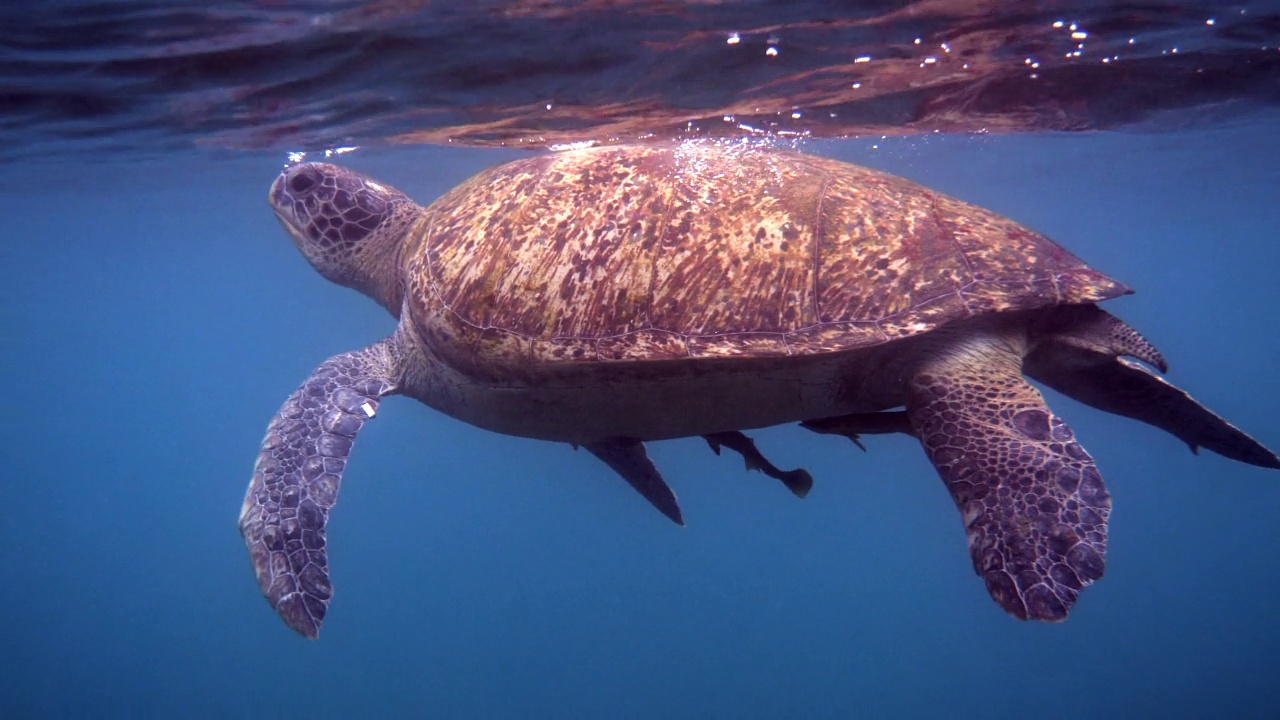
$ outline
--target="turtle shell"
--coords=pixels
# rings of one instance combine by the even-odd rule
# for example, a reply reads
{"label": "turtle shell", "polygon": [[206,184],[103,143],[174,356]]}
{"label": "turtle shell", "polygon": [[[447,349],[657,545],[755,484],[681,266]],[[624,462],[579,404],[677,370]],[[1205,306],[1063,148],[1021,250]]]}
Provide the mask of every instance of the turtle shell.
{"label": "turtle shell", "polygon": [[414,326],[453,363],[486,375],[541,364],[805,355],[862,348],[921,333],[976,314],[1105,300],[1129,292],[1122,284],[1092,269],[1047,238],[1001,216],[891,175],[820,157],[743,145],[704,142],[667,146],[614,146],[570,151],[518,160],[483,172],[448,193],[426,209],[407,246],[407,289]]}

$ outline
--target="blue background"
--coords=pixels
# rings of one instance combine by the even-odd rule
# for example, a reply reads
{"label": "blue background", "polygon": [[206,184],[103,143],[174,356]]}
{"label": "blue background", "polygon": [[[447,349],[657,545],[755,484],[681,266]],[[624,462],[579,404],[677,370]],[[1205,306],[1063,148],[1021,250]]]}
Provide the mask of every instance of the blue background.
{"label": "blue background", "polygon": [[[3,379],[0,581],[0,715],[264,716],[833,717],[874,714],[997,717],[1108,715],[1262,717],[1280,713],[1278,590],[1280,474],[1206,454],[1197,458],[1170,435],[1047,394],[1095,457],[1114,495],[1107,576],[1086,591],[1068,623],[1052,626],[1017,622],[998,609],[971,568],[957,511],[914,439],[869,437],[865,454],[844,440],[785,427],[753,434],[775,463],[810,468],[817,486],[804,502],[696,439],[653,444],[650,451],[680,496],[689,527],[675,528],[590,455],[561,446],[485,433],[403,398],[390,398],[360,436],[329,531],[336,596],[320,642],[307,642],[286,629],[259,596],[235,523],[262,432],[283,399],[322,359],[387,336],[394,321],[371,302],[323,281],[298,255],[265,204],[266,188],[284,160],[272,154],[212,157],[194,154],[157,160],[10,165],[0,179],[0,374]],[[943,137],[810,143],[809,149],[894,171],[1027,223],[1140,292],[1107,304],[1164,350],[1175,382],[1275,449],[1280,446],[1277,313],[1280,309],[1280,123],[1257,122],[1182,133]],[[346,161],[424,201],[512,152],[400,148],[354,153]]]}

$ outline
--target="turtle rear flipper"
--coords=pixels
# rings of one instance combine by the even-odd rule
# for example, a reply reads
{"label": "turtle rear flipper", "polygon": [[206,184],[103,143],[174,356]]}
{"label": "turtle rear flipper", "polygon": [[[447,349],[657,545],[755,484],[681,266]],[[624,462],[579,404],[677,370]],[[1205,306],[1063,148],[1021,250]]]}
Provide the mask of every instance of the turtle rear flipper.
{"label": "turtle rear flipper", "polygon": [[1019,356],[994,344],[956,349],[924,367],[909,382],[907,411],[924,449],[946,485],[964,520],[972,562],[993,597],[1008,613],[1022,619],[1064,621],[1080,590],[1103,575],[1110,498],[1091,456],[1075,441],[1071,429],[1051,412],[1036,389],[1022,378]]}
{"label": "turtle rear flipper", "polygon": [[336,356],[322,363],[287,400],[268,426],[238,521],[260,588],[272,606],[291,628],[309,638],[317,637],[333,592],[327,562],[325,530],[330,509],[335,503],[349,451],[362,425],[375,415],[380,398],[396,391],[396,336],[364,349]]}
{"label": "turtle rear flipper", "polygon": [[1137,357],[1164,371],[1166,367],[1160,354],[1147,343],[1148,352],[1140,355],[1132,349],[1133,343],[1117,343],[1117,339],[1140,337],[1132,328],[1104,311],[1087,306],[1071,314],[1075,321],[1039,338],[1025,360],[1024,369],[1029,376],[1061,393],[1095,408],[1141,421],[1166,431],[1188,444],[1195,453],[1201,446],[1229,458],[1266,468],[1280,468],[1280,457],[1178,388],[1130,357]]}

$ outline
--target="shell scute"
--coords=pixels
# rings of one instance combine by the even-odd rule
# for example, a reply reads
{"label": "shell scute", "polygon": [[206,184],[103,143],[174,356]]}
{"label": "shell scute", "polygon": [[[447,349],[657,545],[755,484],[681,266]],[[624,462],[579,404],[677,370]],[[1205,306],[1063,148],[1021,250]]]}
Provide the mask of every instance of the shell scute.
{"label": "shell scute", "polygon": [[886,342],[887,338],[876,322],[847,322],[822,324],[800,329],[786,335],[787,344],[792,354],[805,355],[868,347]]}
{"label": "shell scute", "polygon": [[596,351],[600,360],[669,360],[684,359],[690,357],[690,346],[684,337],[675,333],[659,330],[641,330],[627,335],[602,338],[596,342]]}
{"label": "shell scute", "polygon": [[668,216],[654,260],[652,323],[656,326],[694,336],[750,332],[785,332],[814,323],[814,271],[812,239],[818,203],[826,181],[826,174],[786,163],[768,164],[734,162],[733,158],[707,152],[694,146],[671,154],[664,169],[668,176]]}
{"label": "shell scute", "polygon": [[886,341],[911,336],[939,326],[952,318],[963,317],[974,312],[973,305],[959,292],[948,293],[920,302],[898,314],[878,321],[878,325]]}
{"label": "shell scute", "polygon": [[531,354],[532,339],[530,337],[497,327],[488,327],[479,331],[478,336],[472,348],[472,355],[488,358],[490,363],[500,368],[510,368],[519,376],[520,369],[528,367]]}
{"label": "shell scute", "polygon": [[550,364],[580,362],[597,362],[602,359],[598,350],[598,340],[594,338],[552,338],[541,343],[539,359]]}
{"label": "shell scute", "polygon": [[786,336],[782,333],[733,333],[729,334],[695,336],[688,341],[690,356],[699,358],[786,355],[791,353],[786,341]]}

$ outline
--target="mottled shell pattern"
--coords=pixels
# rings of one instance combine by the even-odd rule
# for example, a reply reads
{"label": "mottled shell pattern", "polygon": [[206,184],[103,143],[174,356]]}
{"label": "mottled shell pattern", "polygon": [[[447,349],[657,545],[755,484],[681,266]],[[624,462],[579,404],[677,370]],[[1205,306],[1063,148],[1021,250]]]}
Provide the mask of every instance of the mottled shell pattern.
{"label": "mottled shell pattern", "polygon": [[690,143],[672,146],[601,147],[521,159],[481,173],[442,197],[424,212],[406,247],[409,310],[421,333],[456,365],[485,375],[549,364],[611,361],[804,355],[866,347],[918,334],[974,314],[1104,300],[1129,292],[1123,285],[1092,269],[1048,239],[1001,216],[890,175],[829,159],[738,144]]}

